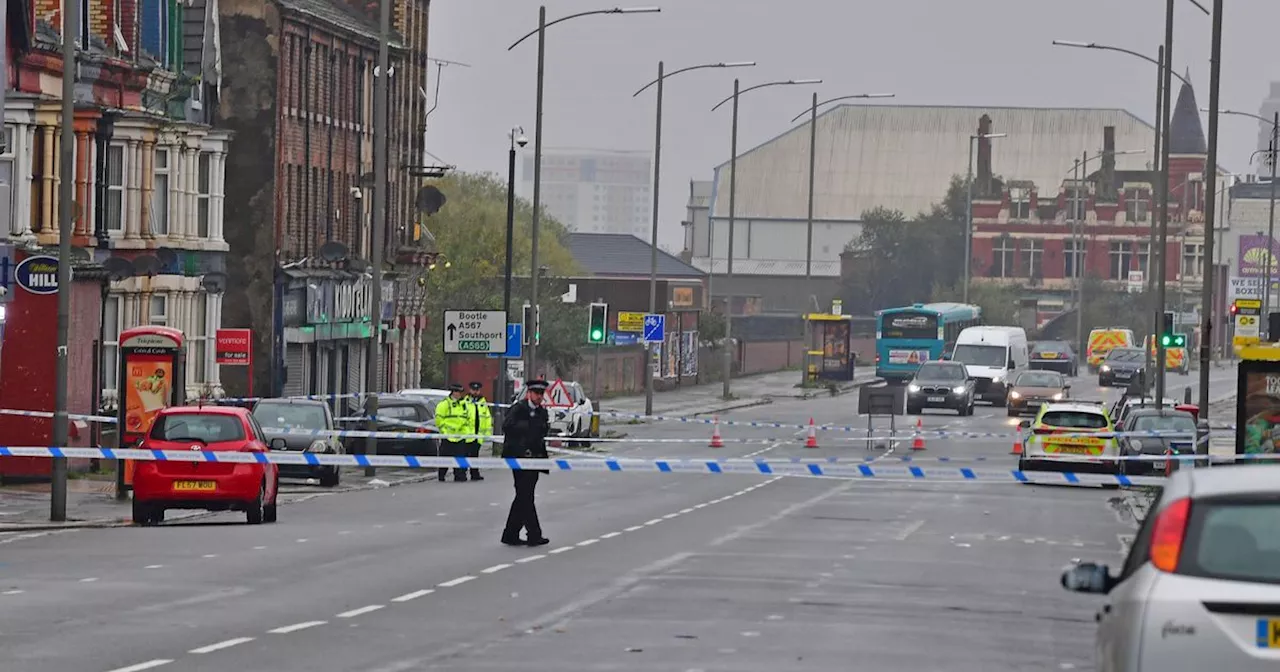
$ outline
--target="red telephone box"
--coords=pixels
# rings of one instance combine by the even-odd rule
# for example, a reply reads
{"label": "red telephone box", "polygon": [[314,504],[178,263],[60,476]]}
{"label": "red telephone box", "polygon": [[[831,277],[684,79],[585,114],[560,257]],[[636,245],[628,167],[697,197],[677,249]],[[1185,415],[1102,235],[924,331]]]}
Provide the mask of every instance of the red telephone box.
{"label": "red telephone box", "polygon": [[[136,446],[147,433],[161,409],[185,404],[185,357],[183,332],[174,328],[155,326],[141,326],[125,330],[119,335],[120,363],[118,379],[118,447],[123,448]],[[117,485],[131,486],[134,465],[132,460],[126,460]]]}

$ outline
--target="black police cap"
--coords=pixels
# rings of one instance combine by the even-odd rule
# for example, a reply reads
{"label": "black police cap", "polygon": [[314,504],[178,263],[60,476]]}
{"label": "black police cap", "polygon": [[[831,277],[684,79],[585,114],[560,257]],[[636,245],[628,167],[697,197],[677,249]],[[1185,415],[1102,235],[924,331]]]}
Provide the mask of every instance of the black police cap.
{"label": "black police cap", "polygon": [[526,387],[529,391],[538,392],[545,392],[549,385],[545,380],[535,380],[527,383]]}
{"label": "black police cap", "polygon": [[451,392],[456,391],[464,391],[464,386],[459,383],[452,383],[449,385],[449,389]]}
{"label": "black police cap", "polygon": [[483,387],[482,383],[478,382],[472,382],[469,384],[469,388],[474,391],[475,390],[479,390]]}

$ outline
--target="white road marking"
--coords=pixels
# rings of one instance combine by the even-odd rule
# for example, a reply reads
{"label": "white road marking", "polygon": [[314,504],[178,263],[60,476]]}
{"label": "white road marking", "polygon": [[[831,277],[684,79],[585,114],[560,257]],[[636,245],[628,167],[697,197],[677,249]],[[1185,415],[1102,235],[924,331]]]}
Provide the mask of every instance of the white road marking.
{"label": "white road marking", "polygon": [[252,548],[254,549],[252,550],[264,550],[268,547],[264,546],[256,546]]}
{"label": "white road marking", "polygon": [[467,575],[455,579],[438,584],[438,587],[448,588],[458,586],[475,579],[475,576]]}
{"label": "white road marking", "polygon": [[491,574],[513,566],[511,563],[502,563],[481,570],[481,574]]}
{"label": "white road marking", "polygon": [[376,604],[374,605],[369,605],[337,614],[336,617],[341,618],[352,618],[369,613],[382,609],[386,605]]}
{"label": "white road marking", "polygon": [[920,529],[925,524],[925,520],[917,520],[910,523],[901,531],[893,537],[895,540],[902,541],[906,540],[909,536]]}
{"label": "white road marking", "polygon": [[343,530],[338,532],[338,535],[347,535],[351,534],[351,530]]}
{"label": "white road marking", "polygon": [[687,508],[683,509],[678,513],[682,514],[686,514],[691,513],[695,510],[692,506]]}
{"label": "white road marking", "polygon": [[575,545],[581,547],[585,547],[597,543],[600,539],[587,539]]}
{"label": "white road marking", "polygon": [[552,550],[549,554],[558,554],[566,552],[573,550],[574,547],[570,546],[566,546]]}
{"label": "white road marking", "polygon": [[152,564],[154,565],[149,565],[144,567],[144,569],[158,569],[163,567],[165,565],[159,564]]}
{"label": "white road marking", "polygon": [[405,524],[410,525],[419,525],[421,521],[417,520],[410,520],[405,522]]}
{"label": "white road marking", "polygon": [[621,535],[623,533],[615,531],[616,532],[611,532],[600,536],[601,541],[605,539],[610,539]]}
{"label": "white road marking", "polygon": [[86,578],[80,579],[80,582],[85,583],[95,582],[98,580],[97,577],[88,577]]}
{"label": "white road marking", "polygon": [[272,634],[288,634],[302,630],[311,628],[327,624],[327,621],[310,621],[298,623],[269,630],[268,632]]}
{"label": "white road marking", "polygon": [[20,589],[15,589],[11,590],[7,590],[0,594],[1,595],[15,595],[22,594],[24,591]]}
{"label": "white road marking", "polygon": [[189,653],[196,654],[205,654],[228,648],[253,641],[256,638],[250,637],[240,637],[201,647],[190,650]]}
{"label": "white road marking", "polygon": [[625,529],[626,532],[633,532],[639,530],[643,528],[643,525],[634,525],[626,528]]}
{"label": "white road marking", "polygon": [[530,562],[547,557],[545,554],[536,554],[538,555],[526,556],[515,561],[522,564]]}
{"label": "white road marking", "polygon": [[679,512],[675,512],[677,513],[672,513],[662,516],[662,519],[667,520],[672,519],[681,515]]}
{"label": "white road marking", "polygon": [[305,543],[309,540],[306,538],[300,538],[296,540],[296,543]]}
{"label": "white road marking", "polygon": [[172,659],[156,659],[130,666],[115,669],[108,672],[139,672],[159,667],[174,662]]}
{"label": "white road marking", "polygon": [[656,518],[645,522],[644,525],[647,526],[651,526],[662,522],[662,518]]}
{"label": "white road marking", "polygon": [[424,589],[402,595],[391,600],[393,602],[401,603],[406,602],[434,593],[435,589]]}
{"label": "white road marking", "polygon": [[204,554],[202,557],[206,559],[209,559],[218,557],[217,554]]}

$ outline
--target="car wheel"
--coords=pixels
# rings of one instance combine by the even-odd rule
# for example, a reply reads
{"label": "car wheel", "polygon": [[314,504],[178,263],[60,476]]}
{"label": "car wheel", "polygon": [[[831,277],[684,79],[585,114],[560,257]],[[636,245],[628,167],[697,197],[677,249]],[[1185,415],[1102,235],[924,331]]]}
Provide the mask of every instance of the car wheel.
{"label": "car wheel", "polygon": [[158,514],[158,507],[135,499],[132,503],[132,517],[135,524],[143,526],[153,526],[162,519],[162,513]]}
{"label": "car wheel", "polygon": [[255,499],[249,502],[246,512],[247,525],[258,525],[263,522],[264,514],[264,504],[265,482],[260,484],[259,491]]}
{"label": "car wheel", "polygon": [[[277,522],[279,489],[279,482],[277,477],[275,489],[275,494],[271,502],[263,507],[263,521],[267,523],[273,523]],[[335,465],[335,472],[337,468]]]}
{"label": "car wheel", "polygon": [[330,488],[338,486],[340,482],[340,467],[334,465],[327,471],[321,474],[319,482],[322,487],[328,487]]}

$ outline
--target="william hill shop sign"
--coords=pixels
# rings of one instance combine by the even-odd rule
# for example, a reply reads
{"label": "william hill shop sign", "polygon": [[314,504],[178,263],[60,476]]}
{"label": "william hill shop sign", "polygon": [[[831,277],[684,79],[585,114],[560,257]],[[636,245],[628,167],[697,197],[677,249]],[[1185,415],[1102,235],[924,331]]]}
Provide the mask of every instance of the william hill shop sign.
{"label": "william hill shop sign", "polygon": [[31,293],[39,295],[57,294],[58,288],[58,271],[59,261],[56,257],[44,256],[33,256],[25,259],[16,265],[14,272],[14,281],[18,286]]}

